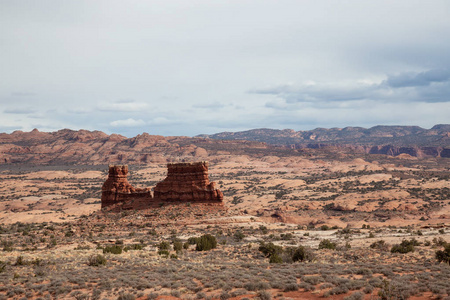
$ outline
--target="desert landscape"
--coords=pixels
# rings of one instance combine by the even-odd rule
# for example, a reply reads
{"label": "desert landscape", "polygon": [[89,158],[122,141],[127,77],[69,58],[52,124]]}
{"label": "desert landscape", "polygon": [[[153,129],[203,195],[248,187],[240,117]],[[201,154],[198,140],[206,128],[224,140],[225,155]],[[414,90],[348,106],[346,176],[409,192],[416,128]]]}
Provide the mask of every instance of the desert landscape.
{"label": "desert landscape", "polygon": [[109,0],[81,1],[0,0],[0,299],[23,300],[294,300],[301,299],[366,300],[450,300],[450,38],[450,1],[377,0],[313,1]]}
{"label": "desert landscape", "polygon": [[[36,131],[1,134],[0,197],[0,235],[2,255],[0,262],[0,299],[337,299],[444,299],[450,296],[450,180],[450,160],[432,155],[417,157],[402,152],[396,155],[374,154],[358,151],[354,148],[333,146],[314,149],[283,146],[254,141],[142,135],[130,139],[96,132],[67,130],[50,133]],[[108,177],[108,164],[128,166],[128,182],[137,189],[153,188],[167,176],[167,163],[193,163],[208,160],[209,179],[224,196],[220,206],[190,201],[153,203],[152,207],[101,207],[102,187]]]}

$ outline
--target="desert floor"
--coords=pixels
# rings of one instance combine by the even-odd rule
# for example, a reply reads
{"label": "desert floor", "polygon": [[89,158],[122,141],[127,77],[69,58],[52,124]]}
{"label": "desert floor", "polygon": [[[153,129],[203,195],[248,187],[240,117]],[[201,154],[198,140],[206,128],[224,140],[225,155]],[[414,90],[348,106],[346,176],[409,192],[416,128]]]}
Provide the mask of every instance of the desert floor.
{"label": "desert floor", "polygon": [[[0,299],[254,299],[314,299],[326,297],[330,299],[376,299],[389,294],[396,299],[436,299],[450,296],[450,265],[436,261],[435,255],[450,239],[450,162],[445,159],[418,159],[406,156],[391,158],[383,156],[336,157],[270,156],[224,155],[210,158],[210,180],[215,181],[224,194],[224,208],[206,207],[187,203],[140,211],[126,211],[115,213],[100,209],[101,187],[107,176],[107,166],[31,166],[3,165],[0,169],[0,251]],[[131,165],[128,181],[136,187],[153,187],[165,177],[166,167],[162,164]],[[197,238],[207,233],[215,237],[218,246],[208,251],[196,251]],[[414,251],[403,253],[391,252],[392,247],[403,242],[413,245]],[[302,252],[302,259],[295,261],[293,254]]]}

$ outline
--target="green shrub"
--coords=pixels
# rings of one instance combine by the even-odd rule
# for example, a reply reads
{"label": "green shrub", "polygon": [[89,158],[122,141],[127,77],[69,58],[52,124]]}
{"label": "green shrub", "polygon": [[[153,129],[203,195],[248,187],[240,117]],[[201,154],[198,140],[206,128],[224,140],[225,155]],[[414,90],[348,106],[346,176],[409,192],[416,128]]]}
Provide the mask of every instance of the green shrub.
{"label": "green shrub", "polygon": [[314,259],[314,255],[311,251],[311,250],[305,247],[301,246],[298,246],[294,251],[292,255],[292,260],[293,262],[300,261],[311,261]]}
{"label": "green shrub", "polygon": [[159,250],[158,252],[158,256],[159,255],[167,257],[169,256],[169,251],[167,250]]}
{"label": "green shrub", "polygon": [[323,240],[319,243],[319,249],[330,249],[335,250],[336,248],[336,243],[329,241],[331,240],[325,239]]}
{"label": "green shrub", "polygon": [[88,258],[88,265],[91,266],[95,266],[106,265],[107,260],[106,259],[103,255],[97,254],[99,255],[93,255]]}
{"label": "green shrub", "polygon": [[23,260],[23,255],[22,257],[21,255],[17,257],[15,264],[16,266],[21,265],[25,265],[26,263],[24,259]]}
{"label": "green shrub", "polygon": [[103,249],[103,253],[121,254],[123,250],[122,246],[117,245],[114,245],[110,246],[105,246]]}
{"label": "green shrub", "polygon": [[242,241],[245,237],[245,235],[240,231],[236,231],[233,236],[235,237],[233,238],[237,241]]}
{"label": "green shrub", "polygon": [[281,240],[290,240],[294,237],[293,236],[291,233],[287,233],[285,234],[281,234],[280,237]]}
{"label": "green shrub", "polygon": [[262,234],[267,234],[269,232],[267,227],[263,225],[260,225],[259,228],[261,230]]}
{"label": "green shrub", "polygon": [[272,243],[271,242],[266,244],[267,243],[262,242],[259,247],[258,250],[263,253],[266,257],[269,257],[273,255],[274,254],[281,254],[283,251],[282,247],[280,246],[275,245]]}
{"label": "green shrub", "polygon": [[269,259],[269,263],[283,263],[283,259],[276,253],[275,253],[271,255]]}
{"label": "green shrub", "polygon": [[327,225],[322,225],[320,228],[320,230],[325,231],[330,230],[330,227]]}
{"label": "green shrub", "polygon": [[187,242],[191,245],[193,245],[197,244],[199,238],[195,237],[189,237]]}
{"label": "green shrub", "polygon": [[168,250],[170,249],[170,245],[169,242],[165,241],[163,241],[159,244],[157,245],[159,246],[157,246],[159,250]]}
{"label": "green shrub", "polygon": [[373,242],[370,246],[370,248],[375,249],[381,250],[383,251],[387,251],[388,249],[388,244],[383,240],[379,240],[375,242]]}
{"label": "green shrub", "polygon": [[179,241],[175,241],[173,244],[173,250],[177,252],[181,251],[183,247],[183,243]]}
{"label": "green shrub", "polygon": [[269,258],[269,262],[272,263],[282,263],[283,259],[279,256],[283,253],[283,250],[281,246],[274,245],[273,243],[267,243],[261,242],[260,246],[259,246],[258,250],[264,254],[264,256]]}
{"label": "green shrub", "polygon": [[448,243],[444,246],[444,250],[439,250],[435,252],[435,256],[439,263],[442,262],[446,263],[450,265],[450,243]]}
{"label": "green shrub", "polygon": [[3,251],[10,252],[12,252],[14,250],[13,246],[13,242],[11,241],[1,241],[1,245],[3,246]]}
{"label": "green shrub", "polygon": [[446,244],[445,240],[442,237],[436,238],[437,237],[433,238],[433,244],[437,246],[445,246]]}
{"label": "green shrub", "polygon": [[217,247],[217,242],[215,237],[209,234],[204,234],[206,235],[202,235],[198,240],[196,244],[196,251],[207,251],[213,249]]}
{"label": "green shrub", "polygon": [[141,250],[143,249],[145,245],[141,244],[133,244],[128,246],[127,246],[123,249],[124,251],[133,250]]}
{"label": "green shrub", "polygon": [[414,252],[415,250],[415,246],[417,246],[421,244],[416,240],[414,238],[410,240],[404,240],[399,244],[393,245],[392,249],[391,247],[391,252],[394,253],[403,253]]}

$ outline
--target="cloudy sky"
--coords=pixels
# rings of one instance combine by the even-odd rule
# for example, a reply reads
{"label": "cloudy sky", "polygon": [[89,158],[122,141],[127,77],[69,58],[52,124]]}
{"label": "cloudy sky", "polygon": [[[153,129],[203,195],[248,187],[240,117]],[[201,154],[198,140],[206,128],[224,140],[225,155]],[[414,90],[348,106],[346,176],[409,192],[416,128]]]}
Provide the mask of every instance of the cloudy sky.
{"label": "cloudy sky", "polygon": [[64,128],[96,130],[132,136],[143,132],[165,135],[190,135],[262,128],[306,130],[318,127],[330,127],[389,125],[417,125],[427,128],[440,123],[450,123],[450,1],[382,0],[373,1],[357,0],[271,1],[230,0],[226,1],[196,0],[131,0],[126,1],[106,0],[52,0],[1,0],[0,8],[0,132],[35,129],[52,131]]}

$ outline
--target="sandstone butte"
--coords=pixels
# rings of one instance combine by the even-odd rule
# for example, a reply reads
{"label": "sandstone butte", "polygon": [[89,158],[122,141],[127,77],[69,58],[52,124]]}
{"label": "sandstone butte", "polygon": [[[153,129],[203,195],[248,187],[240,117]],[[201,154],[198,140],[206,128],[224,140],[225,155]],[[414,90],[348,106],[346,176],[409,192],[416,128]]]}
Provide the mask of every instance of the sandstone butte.
{"label": "sandstone butte", "polygon": [[138,189],[133,187],[127,180],[128,170],[128,165],[110,165],[108,177],[102,187],[102,193],[101,204],[102,208],[114,206],[120,209],[144,209],[154,207],[158,207],[167,203],[179,204],[180,203],[199,203],[207,205],[214,205],[223,206],[223,195],[221,191],[216,188],[215,182],[210,182],[208,175],[208,162],[183,163],[169,163],[167,166],[168,170],[167,177],[156,185],[154,189],[154,195],[152,195],[151,188]]}

